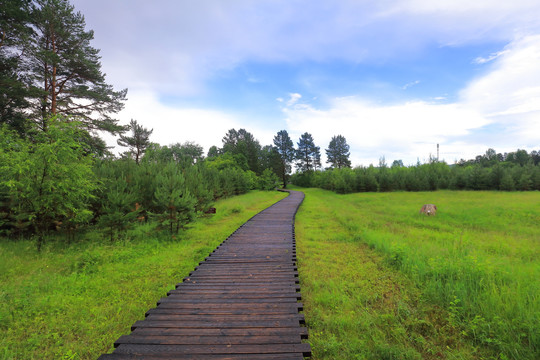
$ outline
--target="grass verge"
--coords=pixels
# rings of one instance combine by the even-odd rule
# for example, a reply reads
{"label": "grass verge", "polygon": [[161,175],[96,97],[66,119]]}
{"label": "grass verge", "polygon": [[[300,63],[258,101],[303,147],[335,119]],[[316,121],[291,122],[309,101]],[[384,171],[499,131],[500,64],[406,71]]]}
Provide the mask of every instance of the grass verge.
{"label": "grass verge", "polygon": [[[458,192],[447,191],[412,193],[372,193],[341,195],[318,189],[300,189],[306,193],[306,198],[297,215],[296,229],[303,300],[315,359],[540,359],[540,259],[540,193]],[[424,203],[435,203],[439,209],[437,216],[427,217],[417,214]]]}
{"label": "grass verge", "polygon": [[130,327],[135,321],[144,319],[144,313],[179,282],[222,241],[252,216],[284,197],[286,193],[256,191],[216,202],[217,214],[210,217],[200,218],[174,240],[160,236],[152,225],[141,225],[127,233],[123,240],[111,243],[100,233],[88,233],[79,242],[68,244],[61,241],[50,241],[40,254],[36,252],[34,242],[28,240],[18,241],[0,240],[0,359],[96,359],[100,354],[112,351],[113,342],[121,335],[130,333]]}

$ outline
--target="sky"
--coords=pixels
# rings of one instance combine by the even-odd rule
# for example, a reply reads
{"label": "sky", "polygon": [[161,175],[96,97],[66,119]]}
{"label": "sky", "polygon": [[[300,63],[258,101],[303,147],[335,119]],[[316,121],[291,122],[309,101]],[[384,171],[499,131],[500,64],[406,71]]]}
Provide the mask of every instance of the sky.
{"label": "sky", "polygon": [[287,130],[295,146],[302,133],[309,132],[321,150],[323,164],[326,159],[325,150],[333,136],[343,135],[349,144],[353,166],[376,164],[383,156],[390,165],[393,160],[402,160],[406,166],[428,161],[440,145],[440,159],[449,163],[483,154],[490,147],[502,153],[520,149],[540,151],[540,0],[327,0],[193,0],[70,0],[85,17],[87,28],[96,32],[92,45],[100,50],[102,69],[107,75],[106,80],[118,90],[128,88],[128,100],[118,118],[123,125],[134,119],[153,132],[150,140],[164,145],[189,141],[201,144],[206,152],[211,145],[221,146],[226,130],[245,128],[264,146],[271,144],[278,130]]}

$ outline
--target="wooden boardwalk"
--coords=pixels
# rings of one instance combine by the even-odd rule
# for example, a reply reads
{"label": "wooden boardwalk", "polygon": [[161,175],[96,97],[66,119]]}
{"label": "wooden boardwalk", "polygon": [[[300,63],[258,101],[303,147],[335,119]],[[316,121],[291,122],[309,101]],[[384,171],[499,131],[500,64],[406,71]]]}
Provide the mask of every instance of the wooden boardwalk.
{"label": "wooden boardwalk", "polygon": [[121,336],[114,344],[116,348],[112,354],[101,355],[100,360],[137,359],[243,359],[248,360],[267,359],[277,360],[302,359],[311,355],[310,345],[301,341],[307,337],[307,328],[300,326],[305,322],[301,313],[302,308],[297,269],[294,233],[294,216],[304,197],[304,193],[291,191],[289,196],[253,217],[230,236],[173,290],[160,300],[157,307],[148,311],[144,320],[134,323],[131,335]]}

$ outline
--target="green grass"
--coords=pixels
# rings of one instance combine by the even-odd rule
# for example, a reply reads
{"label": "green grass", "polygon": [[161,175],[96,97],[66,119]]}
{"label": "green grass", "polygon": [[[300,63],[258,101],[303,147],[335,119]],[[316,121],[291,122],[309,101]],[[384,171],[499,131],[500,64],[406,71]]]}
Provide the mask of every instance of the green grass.
{"label": "green grass", "polygon": [[[315,359],[538,359],[540,355],[540,193],[463,192],[375,193],[340,195],[317,189],[302,189],[307,196],[297,215],[296,229],[303,300]],[[436,203],[439,213],[432,217],[420,216],[417,211],[425,203]]]}
{"label": "green grass", "polygon": [[142,225],[129,232],[121,241],[110,243],[97,233],[86,234],[85,238],[71,244],[58,240],[49,242],[41,253],[37,253],[35,243],[29,240],[19,241],[0,240],[0,359],[96,359],[100,354],[112,351],[113,342],[121,335],[130,333],[130,327],[135,321],[143,319],[146,311],[155,306],[157,300],[164,296],[220,243],[249,218],[287,195],[279,192],[252,192],[248,194],[216,202],[217,214],[212,216],[199,219],[175,239],[169,239],[159,234],[152,225]]}

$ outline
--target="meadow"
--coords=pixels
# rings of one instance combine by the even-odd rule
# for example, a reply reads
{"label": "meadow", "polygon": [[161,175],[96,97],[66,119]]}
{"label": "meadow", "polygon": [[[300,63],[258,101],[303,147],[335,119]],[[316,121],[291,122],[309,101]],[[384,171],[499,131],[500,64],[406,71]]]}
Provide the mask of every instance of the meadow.
{"label": "meadow", "polygon": [[76,241],[68,244],[63,238],[49,239],[40,253],[36,252],[35,240],[0,240],[0,359],[96,359],[99,355],[112,351],[113,342],[121,335],[130,333],[130,327],[135,321],[144,319],[145,311],[156,306],[156,301],[163,297],[215,248],[250,217],[284,197],[285,193],[253,191],[247,194],[218,201],[215,205],[217,211],[215,215],[199,218],[173,240],[167,233],[159,233],[153,224],[140,225],[124,234],[118,241],[110,242],[109,237],[102,232],[89,232]]}
{"label": "meadow", "polygon": [[[306,193],[306,198],[296,217],[296,229],[300,277],[307,324],[315,359],[540,359],[540,218],[540,192],[479,192],[457,191],[373,193],[341,195],[318,189],[300,189]],[[419,214],[421,205],[434,202],[438,208],[438,215],[429,217]]]}

